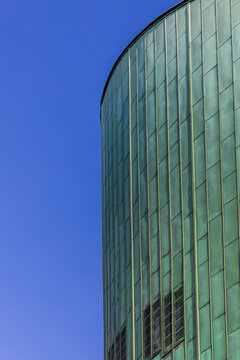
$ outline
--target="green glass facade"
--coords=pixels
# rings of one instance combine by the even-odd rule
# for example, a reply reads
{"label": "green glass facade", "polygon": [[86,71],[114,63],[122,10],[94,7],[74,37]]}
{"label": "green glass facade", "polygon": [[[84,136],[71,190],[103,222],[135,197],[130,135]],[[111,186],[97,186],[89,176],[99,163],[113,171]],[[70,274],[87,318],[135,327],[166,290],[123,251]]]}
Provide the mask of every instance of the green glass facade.
{"label": "green glass facade", "polygon": [[101,106],[102,152],[103,272],[104,314],[104,360],[174,359],[203,360],[240,360],[240,346],[239,225],[240,187],[239,181],[240,161],[240,0],[194,0],[183,2],[151,24],[130,44],[117,61],[110,75],[104,91]]}

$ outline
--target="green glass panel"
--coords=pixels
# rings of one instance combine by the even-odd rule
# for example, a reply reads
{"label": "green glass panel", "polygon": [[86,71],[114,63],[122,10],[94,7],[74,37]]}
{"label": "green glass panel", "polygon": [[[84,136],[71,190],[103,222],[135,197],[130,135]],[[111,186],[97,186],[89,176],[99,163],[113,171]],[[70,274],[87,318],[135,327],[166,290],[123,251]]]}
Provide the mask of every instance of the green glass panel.
{"label": "green glass panel", "polygon": [[192,215],[189,215],[184,221],[184,241],[185,253],[187,254],[193,247],[193,238],[194,240],[193,231],[193,220]]}
{"label": "green glass panel", "polygon": [[155,109],[155,92],[153,91],[149,96],[147,100],[147,116],[148,132],[148,136],[152,136],[150,135],[155,131],[156,127]]}
{"label": "green glass panel", "polygon": [[240,56],[240,45],[239,41],[240,35],[240,24],[236,26],[233,30],[233,61],[237,60]]}
{"label": "green glass panel", "polygon": [[139,280],[135,286],[135,318],[138,319],[141,314],[141,281]]}
{"label": "green glass panel", "polygon": [[170,255],[167,255],[163,257],[162,260],[162,277],[163,277],[170,271],[171,263]]}
{"label": "green glass panel", "polygon": [[240,2],[239,2],[233,7],[232,14],[232,27],[234,27],[240,23]]}
{"label": "green glass panel", "polygon": [[201,31],[201,14],[200,7],[200,3],[201,2],[195,1],[191,3],[191,39],[194,39]]}
{"label": "green glass panel", "polygon": [[199,310],[200,328],[200,351],[202,352],[209,348],[210,344],[210,316],[209,303]]}
{"label": "green glass panel", "polygon": [[186,341],[188,342],[195,337],[196,329],[196,322],[195,295],[193,295],[187,299],[185,303],[186,319]]}
{"label": "green glass panel", "polygon": [[158,211],[157,211],[151,216],[150,221],[150,231],[152,236],[154,236],[157,232],[158,234]]}
{"label": "green glass panel", "polygon": [[157,235],[155,235],[155,236],[151,238],[151,270],[153,274],[159,267],[159,240]]}
{"label": "green glass panel", "polygon": [[220,176],[220,164],[218,163],[211,167],[208,171],[208,190],[209,210],[209,216],[210,220],[218,215],[221,211],[221,197]]}
{"label": "green glass panel", "polygon": [[202,97],[203,96],[202,79],[203,74],[202,73],[202,66],[199,67],[199,68],[192,73],[192,97],[193,105],[197,103]]}
{"label": "green glass panel", "polygon": [[186,298],[190,297],[193,293],[195,289],[195,276],[194,278],[195,271],[194,252],[192,249],[186,256],[185,259],[185,273],[188,274],[188,281],[186,281],[185,286],[185,292]]}
{"label": "green glass panel", "polygon": [[240,329],[237,330],[228,336],[229,346],[229,360],[233,360],[238,359],[240,358],[240,345],[239,347],[240,339]]}
{"label": "green glass panel", "polygon": [[160,292],[160,275],[158,270],[157,272],[152,275],[152,301],[154,302],[158,300]]}
{"label": "green glass panel", "polygon": [[160,213],[161,219],[161,229],[162,247],[162,257],[165,253],[166,255],[170,249],[170,243],[169,224],[169,207],[167,204],[165,207],[161,209],[161,215]]}
{"label": "green glass panel", "polygon": [[158,131],[158,141],[159,159],[160,163],[161,161],[167,154],[168,149],[167,148],[167,126],[165,123]]}
{"label": "green glass panel", "polygon": [[146,128],[145,130],[144,126],[140,132],[139,137],[139,149],[140,167],[140,173],[145,168],[146,164]]}
{"label": "green glass panel", "polygon": [[225,310],[224,305],[224,286],[223,271],[219,271],[216,275],[212,276],[212,313],[213,319],[219,318],[218,317],[222,314],[223,314]]}
{"label": "green glass panel", "polygon": [[179,128],[178,121],[176,121],[169,129],[169,146],[170,148],[178,141],[179,137]]}
{"label": "green glass panel", "polygon": [[148,157],[149,175],[149,180],[151,180],[155,175],[156,177],[157,167],[157,157],[156,138],[156,132],[154,132],[151,136],[148,141]]}
{"label": "green glass panel", "polygon": [[137,71],[136,62],[135,60],[131,66],[131,95],[132,99],[130,100],[132,100],[136,97],[137,91]]}
{"label": "green glass panel", "polygon": [[166,121],[166,83],[164,82],[159,88],[157,92],[157,105],[158,123],[158,128],[160,128]]}
{"label": "green glass panel", "polygon": [[218,1],[217,4],[217,23],[218,29],[217,27],[218,35],[218,41],[219,45],[223,44],[231,35],[231,31],[230,20],[231,19],[230,12],[230,1]]}
{"label": "green glass panel", "polygon": [[180,344],[180,346],[176,348],[175,352],[174,357],[175,360],[183,360],[185,355],[184,344],[182,344],[184,343]]}
{"label": "green glass panel", "polygon": [[173,170],[179,163],[179,144],[177,143],[171,148],[170,153],[170,170]]}
{"label": "green glass panel", "polygon": [[198,267],[198,275],[199,289],[201,289],[199,292],[199,307],[201,307],[207,303],[209,302],[209,273],[208,262],[205,262],[205,263]]}
{"label": "green glass panel", "polygon": [[147,76],[149,76],[149,75],[154,69],[154,45],[152,42],[150,46],[148,46],[146,54],[147,54]]}
{"label": "green glass panel", "polygon": [[151,181],[149,185],[149,197],[150,211],[150,215],[157,209],[158,205],[158,194],[157,181],[157,177],[154,177]]}
{"label": "green glass panel", "polygon": [[173,256],[175,256],[182,248],[182,236],[181,217],[179,214],[172,222],[172,240]]}
{"label": "green glass panel", "polygon": [[145,101],[145,96],[144,98],[145,92],[145,69],[144,66],[140,72],[139,71],[138,78],[138,94],[139,100]]}
{"label": "green glass panel", "polygon": [[140,278],[140,250],[139,235],[134,238],[134,278],[135,284]]}
{"label": "green glass panel", "polygon": [[157,70],[157,87],[158,87],[164,82],[166,77],[165,72],[165,52],[163,52],[159,57],[156,62]]}
{"label": "green glass panel", "polygon": [[[174,27],[171,31],[170,28],[167,32],[167,62],[169,63],[176,55],[176,31]],[[169,16],[167,19],[167,24],[169,20]]]}
{"label": "green glass panel", "polygon": [[196,138],[203,132],[205,124],[204,123],[203,103],[203,99],[202,99],[194,106],[193,107],[193,114],[194,132],[194,138]]}
{"label": "green glass panel", "polygon": [[200,354],[200,360],[211,360],[212,358],[211,354],[211,350],[209,347],[209,349],[205,351]]}
{"label": "green glass panel", "polygon": [[207,220],[206,201],[206,194],[205,183],[203,183],[196,191],[197,218],[197,235],[199,239],[205,235],[207,231]]}
{"label": "green glass panel", "polygon": [[235,199],[228,203],[229,204],[224,205],[224,224],[225,224],[224,228],[225,236],[225,243],[227,244],[231,242],[233,240],[237,238],[238,234],[238,229],[237,210],[237,199]]}
{"label": "green glass panel", "polygon": [[220,92],[230,85],[232,82],[232,54],[231,39],[230,39],[224,43],[219,49],[219,90]]}
{"label": "green glass panel", "polygon": [[210,118],[206,123],[206,131],[207,151],[207,164],[208,168],[215,164],[215,163],[219,161],[220,157],[219,140],[219,122],[218,115],[216,114]]}
{"label": "green glass panel", "polygon": [[159,168],[160,186],[160,205],[161,209],[169,200],[168,183],[168,159],[166,158],[160,163]]}
{"label": "green glass panel", "polygon": [[196,70],[201,64],[202,62],[202,47],[201,38],[201,34],[200,34],[192,41],[191,46],[192,67],[192,71]]}
{"label": "green glass panel", "polygon": [[189,342],[187,346],[187,353],[188,359],[197,359],[197,351],[196,338],[195,338]]}
{"label": "green glass panel", "polygon": [[162,53],[165,47],[165,43],[164,38],[165,34],[164,27],[164,21],[160,21],[158,25],[157,24],[156,33],[156,41],[157,55],[158,58],[161,53]]}
{"label": "green glass panel", "polygon": [[237,193],[237,175],[235,171],[234,173],[225,178],[223,182],[223,193],[224,203],[226,203],[236,197]]}
{"label": "green glass panel", "polygon": [[170,177],[171,187],[171,213],[173,219],[180,211],[180,187],[179,170],[179,166],[177,166],[171,173]]}
{"label": "green glass panel", "polygon": [[221,134],[222,140],[223,140],[234,132],[234,115],[233,90],[233,86],[230,86],[220,94],[220,106],[221,110],[220,114],[221,124]]}
{"label": "green glass panel", "polygon": [[183,7],[185,8],[180,9],[177,13],[177,23],[178,33],[178,37],[181,37],[187,29],[188,23],[187,24],[188,17],[187,19],[188,14],[187,12],[187,8]]}
{"label": "green glass panel", "polygon": [[148,218],[146,214],[145,217],[142,217],[141,222],[141,241],[142,259],[142,264],[144,264],[148,263],[149,259],[149,250],[148,233]]}
{"label": "green glass panel", "polygon": [[181,121],[185,120],[188,117],[190,113],[190,105],[189,100],[190,102],[189,93],[189,76],[187,75],[180,80],[179,86],[180,88],[179,92],[180,98],[179,96],[180,106],[180,117]]}
{"label": "green glass panel", "polygon": [[152,73],[148,76],[147,81],[147,96],[148,96],[153,92],[151,91],[155,90],[155,73],[153,70]]}
{"label": "green glass panel", "polygon": [[215,1],[213,0],[201,0],[201,10],[204,11],[205,9],[209,7],[209,5],[210,5]]}
{"label": "green glass panel", "polygon": [[208,38],[216,32],[215,20],[215,8],[214,4],[211,4],[203,13],[203,41],[207,40]]}
{"label": "green glass panel", "polygon": [[169,125],[171,125],[177,120],[178,116],[178,103],[177,98],[178,100],[177,82],[175,78],[168,86],[168,111],[169,121]]}
{"label": "green glass panel", "polygon": [[239,282],[235,285],[227,290],[227,302],[228,322],[228,333],[230,333],[234,331],[239,328],[240,320],[240,309],[239,305],[240,303],[240,299]]}
{"label": "green glass panel", "polygon": [[216,218],[211,221],[210,222],[210,249],[211,267],[211,271],[212,275],[216,273],[223,268],[223,264],[222,235],[222,221],[221,216],[217,216]]}
{"label": "green glass panel", "polygon": [[145,96],[139,103],[139,129],[143,129],[141,128],[145,127],[146,121],[146,105]]}
{"label": "green glass panel", "polygon": [[185,168],[186,164],[187,166],[191,160],[191,156],[190,131],[191,131],[190,126],[189,117],[188,119],[184,121],[181,125],[181,142],[182,160],[182,168]]}
{"label": "green glass panel", "polygon": [[205,115],[206,119],[207,119],[214,115],[218,110],[218,80],[217,82],[218,77],[217,72],[217,68],[215,67],[209,71],[204,77],[204,81],[205,99]]}
{"label": "green glass panel", "polygon": [[168,65],[168,83],[169,83],[176,77],[177,73],[177,60],[175,56],[170,62]]}
{"label": "green glass panel", "polygon": [[179,77],[180,79],[187,73],[189,68],[188,55],[188,43],[187,32],[186,32],[179,38],[178,43],[178,65]]}
{"label": "green glass panel", "polygon": [[196,166],[195,167],[195,171],[196,187],[197,187],[205,181],[205,137],[203,133],[202,135],[197,138],[194,143],[195,151],[195,162]]}
{"label": "green glass panel", "polygon": [[235,161],[235,140],[234,135],[232,135],[223,141],[222,145],[222,149],[223,173],[223,177],[225,177],[230,174],[234,171],[236,166]]}
{"label": "green glass panel", "polygon": [[138,197],[138,158],[135,158],[135,159],[132,166],[132,184],[133,198],[133,202],[134,204]]}
{"label": "green glass panel", "polygon": [[183,265],[182,252],[178,253],[173,259],[173,288],[175,288],[182,283],[183,279]]}
{"label": "green glass panel", "polygon": [[170,272],[165,276],[163,277],[162,282],[162,290],[163,296],[164,296],[168,295],[171,290],[171,279]]}
{"label": "green glass panel", "polygon": [[205,74],[214,67],[217,63],[217,43],[216,34],[215,34],[209,38],[203,45],[203,50],[204,72]]}
{"label": "green glass panel", "polygon": [[239,281],[239,256],[238,249],[239,247],[238,240],[236,240],[226,246],[226,283],[227,288],[229,288]]}
{"label": "green glass panel", "polygon": [[144,264],[142,267],[142,294],[143,308],[144,310],[149,303],[150,297],[149,291],[150,293],[149,284],[150,286],[149,268],[149,264]]}
{"label": "green glass panel", "polygon": [[191,165],[190,165],[184,169],[182,174],[183,198],[183,212],[184,218],[192,212],[192,182]]}
{"label": "green glass panel", "polygon": [[199,240],[198,239],[197,245],[198,243],[198,266],[199,266],[204,263],[208,260],[208,239],[206,235],[205,237]]}

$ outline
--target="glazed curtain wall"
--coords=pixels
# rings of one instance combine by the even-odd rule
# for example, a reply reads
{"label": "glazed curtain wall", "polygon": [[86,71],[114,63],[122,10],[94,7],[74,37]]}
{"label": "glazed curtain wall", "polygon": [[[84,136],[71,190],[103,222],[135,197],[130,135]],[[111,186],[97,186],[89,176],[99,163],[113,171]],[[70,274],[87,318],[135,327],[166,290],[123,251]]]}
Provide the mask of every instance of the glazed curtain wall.
{"label": "glazed curtain wall", "polygon": [[[140,37],[125,53],[117,64],[108,84],[101,107],[102,147],[103,236],[104,326],[104,359],[176,359],[199,359],[233,360],[240,359],[239,223],[240,112],[240,0],[194,0],[183,5],[157,22]],[[182,318],[180,322],[176,294],[182,293],[183,301]]]}

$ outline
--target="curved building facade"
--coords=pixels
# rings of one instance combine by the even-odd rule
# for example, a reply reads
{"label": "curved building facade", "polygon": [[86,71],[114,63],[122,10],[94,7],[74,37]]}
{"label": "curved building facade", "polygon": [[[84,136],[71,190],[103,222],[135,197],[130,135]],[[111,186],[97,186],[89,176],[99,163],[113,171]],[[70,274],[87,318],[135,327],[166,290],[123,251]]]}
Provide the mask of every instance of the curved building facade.
{"label": "curved building facade", "polygon": [[193,360],[240,360],[239,220],[240,122],[240,0],[194,0],[183,2],[158,18],[133,40],[116,62],[105,86],[101,104],[102,151],[103,272],[104,302],[104,360],[184,359]]}

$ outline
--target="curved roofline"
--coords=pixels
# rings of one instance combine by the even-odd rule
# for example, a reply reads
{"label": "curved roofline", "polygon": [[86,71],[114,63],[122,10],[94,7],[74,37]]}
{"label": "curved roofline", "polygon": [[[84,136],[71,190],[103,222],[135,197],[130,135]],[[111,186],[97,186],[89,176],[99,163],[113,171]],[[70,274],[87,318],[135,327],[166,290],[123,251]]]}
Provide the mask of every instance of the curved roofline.
{"label": "curved roofline", "polygon": [[101,99],[101,104],[102,106],[103,99],[108,85],[111,77],[116,67],[120,61],[123,56],[134,43],[149,29],[156,23],[161,19],[165,17],[172,12],[173,12],[184,5],[194,0],[182,0],[182,1],[178,3],[163,13],[146,26],[141,32],[137,34],[134,38],[125,48],[115,62],[109,74],[106,82],[104,87]]}

